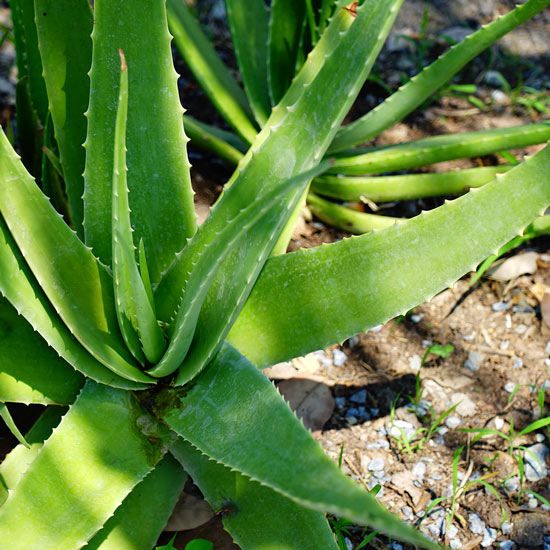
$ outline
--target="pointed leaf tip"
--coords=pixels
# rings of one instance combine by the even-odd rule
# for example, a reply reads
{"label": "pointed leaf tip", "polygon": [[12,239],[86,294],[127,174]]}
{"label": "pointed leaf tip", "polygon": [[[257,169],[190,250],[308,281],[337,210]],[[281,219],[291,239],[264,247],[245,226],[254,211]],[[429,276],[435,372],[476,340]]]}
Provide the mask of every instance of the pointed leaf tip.
{"label": "pointed leaf tip", "polygon": [[118,50],[121,61],[121,72],[123,72],[128,69],[127,65],[125,55],[122,49],[119,48]]}

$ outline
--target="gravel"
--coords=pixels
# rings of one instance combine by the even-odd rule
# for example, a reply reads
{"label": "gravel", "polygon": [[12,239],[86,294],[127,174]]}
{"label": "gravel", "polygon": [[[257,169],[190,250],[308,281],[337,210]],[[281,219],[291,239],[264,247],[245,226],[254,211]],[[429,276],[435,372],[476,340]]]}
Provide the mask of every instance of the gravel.
{"label": "gravel", "polygon": [[512,382],[508,382],[504,387],[504,390],[509,393],[511,393],[515,390],[516,386],[516,384]]}
{"label": "gravel", "polygon": [[461,423],[461,419],[455,416],[450,416],[446,418],[445,423],[446,424],[448,428],[453,429],[457,428]]}
{"label": "gravel", "polygon": [[338,367],[343,365],[347,360],[347,355],[341,350],[337,348],[336,347],[333,351],[333,362],[334,366]]}
{"label": "gravel", "polygon": [[364,389],[353,394],[349,399],[351,401],[355,403],[365,404],[367,400],[367,391]]}
{"label": "gravel", "polygon": [[481,541],[481,546],[485,548],[491,546],[496,539],[498,534],[497,530],[493,528],[489,527],[486,527],[483,534],[484,537],[482,543]]}
{"label": "gravel", "polygon": [[375,458],[369,462],[368,467],[367,467],[369,471],[378,472],[380,472],[384,470],[384,460],[380,458]]}
{"label": "gravel", "polygon": [[550,453],[550,451],[546,445],[542,443],[537,443],[529,447],[528,446],[524,453],[525,471],[525,477],[530,481],[539,481],[543,479],[548,475],[548,471],[546,467],[546,458]]}
{"label": "gravel", "polygon": [[478,535],[483,533],[485,529],[485,524],[481,518],[477,513],[470,513],[468,517],[469,528],[471,532]]}
{"label": "gravel", "polygon": [[412,469],[412,474],[417,478],[421,481],[426,473],[427,468],[425,463],[420,461],[416,463]]}
{"label": "gravel", "polygon": [[485,356],[482,353],[474,351],[470,351],[468,357],[464,363],[464,367],[469,370],[473,372],[477,372],[480,368],[483,362]]}
{"label": "gravel", "polygon": [[510,307],[510,305],[504,302],[498,302],[493,304],[492,304],[491,308],[494,312],[505,311],[509,309]]}

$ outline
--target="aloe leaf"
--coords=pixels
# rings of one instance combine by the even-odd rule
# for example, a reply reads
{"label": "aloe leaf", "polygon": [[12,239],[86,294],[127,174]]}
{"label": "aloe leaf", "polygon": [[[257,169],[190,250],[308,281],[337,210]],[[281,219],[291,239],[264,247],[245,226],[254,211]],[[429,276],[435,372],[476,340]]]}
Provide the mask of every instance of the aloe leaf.
{"label": "aloe leaf", "polygon": [[465,133],[434,136],[373,151],[365,152],[358,149],[349,152],[349,156],[337,157],[328,172],[346,174],[374,174],[414,168],[450,160],[469,157],[475,157],[497,152],[501,150],[510,149],[543,143],[550,139],[550,123],[543,122],[506,128],[469,132]]}
{"label": "aloe leaf", "polygon": [[361,212],[326,200],[310,192],[307,198],[307,203],[312,213],[322,221],[334,227],[353,234],[363,234],[375,230],[384,229],[404,220],[393,217]]}
{"label": "aloe leaf", "polygon": [[498,173],[503,173],[513,168],[508,165],[501,165],[459,170],[451,172],[429,173],[388,176],[366,177],[320,176],[313,181],[312,190],[316,193],[341,200],[356,201],[366,199],[376,202],[385,202],[441,196],[459,195],[465,193],[471,188],[479,187],[493,180]]}
{"label": "aloe leaf", "polygon": [[2,359],[0,367],[0,402],[7,402],[53,404],[71,404],[84,383],[84,378],[55,353],[22,317],[18,316],[16,310],[2,297],[0,303],[0,352]]}
{"label": "aloe leaf", "polygon": [[550,0],[529,0],[495,21],[483,27],[449,50],[374,109],[358,120],[340,129],[330,149],[331,152],[340,151],[371,139],[393,124],[401,120],[424,102],[428,97],[451,79],[460,69],[481,52],[507,33],[550,5]]}
{"label": "aloe leaf", "polygon": [[175,43],[183,58],[209,99],[227,122],[248,144],[254,141],[257,131],[252,122],[254,116],[250,108],[245,94],[218,56],[212,45],[203,32],[198,21],[192,14],[183,0],[167,0],[168,21]]}
{"label": "aloe leaf", "polygon": [[62,417],[68,409],[64,407],[49,406],[39,418],[28,432],[25,437],[29,447],[22,444],[17,445],[3,460],[0,464],[0,507],[8,497],[9,491],[13,490],[36,457],[44,442],[51,434],[53,430],[59,423]]}
{"label": "aloe leaf", "polygon": [[82,197],[84,189],[83,173],[85,166],[85,151],[82,145],[86,138],[87,123],[84,114],[88,106],[90,90],[89,79],[87,74],[90,68],[92,52],[92,44],[90,36],[92,31],[92,11],[88,0],[35,0],[36,24],[45,81],[56,138],[60,152],[72,221],[79,237],[83,239],[83,206]]}
{"label": "aloe leaf", "polygon": [[186,441],[178,439],[171,448],[171,452],[181,463],[190,475],[214,510],[227,512],[223,515],[224,528],[228,531],[239,546],[248,550],[264,550],[268,549],[287,550],[338,550],[337,546],[324,514],[307,509],[267,487],[249,479],[245,476],[211,460]]}
{"label": "aloe leaf", "polygon": [[128,186],[130,190],[130,204],[137,243],[143,237],[152,281],[156,283],[175,255],[185,245],[186,239],[194,233],[196,225],[186,148],[187,139],[183,131],[182,114],[177,85],[177,76],[172,65],[170,37],[167,27],[165,1],[155,0],[140,5],[122,0],[95,0],[94,5],[93,60],[90,75],[90,104],[88,112],[88,125],[84,204],[84,225],[86,242],[103,262],[110,266],[112,253],[111,212],[105,205],[111,204],[113,164],[114,133],[120,76],[119,47],[125,53],[129,68],[129,117],[127,131]]}
{"label": "aloe leaf", "polygon": [[187,476],[180,465],[170,454],[166,454],[153,470],[139,483],[122,503],[100,532],[85,546],[83,550],[151,550],[166,524],[172,512],[185,483]]}
{"label": "aloe leaf", "polygon": [[[335,463],[326,455],[286,404],[270,381],[245,358],[227,344],[197,379],[194,386],[184,394],[173,390],[173,400],[179,401],[178,405],[166,407],[160,399],[160,408],[154,412],[177,433],[210,458],[277,491],[301,505],[320,512],[330,512],[423,547],[438,547],[384,509],[373,496],[344,475]],[[254,449],[262,448],[261,457]],[[247,437],[252,432],[255,438]],[[239,379],[238,387],[233,383]]]}
{"label": "aloe leaf", "polygon": [[[243,240],[249,232],[257,232],[272,210],[281,211],[278,202],[285,202],[286,196],[298,189],[304,189],[311,178],[325,170],[327,165],[323,164],[315,169],[290,179],[282,185],[269,190],[261,197],[242,211],[235,219],[229,220],[224,228],[216,234],[211,242],[205,243],[201,227],[182,252],[183,261],[187,267],[186,283],[183,292],[183,296],[169,346],[164,356],[148,373],[156,377],[166,376],[172,373],[179,367],[176,383],[181,386],[195,376],[202,365],[195,362],[188,363],[184,361],[193,337],[203,301],[220,267],[230,254],[238,254]],[[263,265],[263,261],[256,261],[255,269],[248,274],[254,281]],[[229,311],[230,322],[234,319],[234,312]]]}
{"label": "aloe leaf", "polygon": [[325,246],[272,258],[267,262],[244,308],[227,339],[260,368],[322,348],[370,328],[410,309],[452,284],[463,274],[473,269],[486,257],[519,233],[550,204],[550,186],[547,181],[550,170],[550,147],[539,153],[490,183],[436,209],[387,229]]}
{"label": "aloe leaf", "polygon": [[28,443],[17,427],[5,403],[0,403],[0,417],[4,422],[8,429],[12,434],[19,442],[21,444],[28,448],[30,447]]}
{"label": "aloe leaf", "polygon": [[[401,5],[401,0],[391,1],[371,0],[359,8],[356,19],[345,10],[340,10],[313,50],[306,63],[258,136],[257,140],[243,159],[222,196],[201,228],[201,233],[207,242],[247,205],[286,180],[317,165],[340,123],[360,89]],[[273,237],[281,232],[302,193],[298,190],[288,195],[285,211],[269,213],[271,220],[263,219],[261,227],[244,239],[237,253],[230,255],[214,279],[203,304],[193,342],[185,361],[197,363],[196,372],[208,362],[221,343],[232,323],[231,316],[236,316],[242,307],[254,283],[258,262],[262,263],[273,247]],[[181,256],[173,264],[155,290],[155,298],[159,319],[170,322],[174,317],[177,300],[185,283],[185,267]],[[320,106],[315,110],[310,109],[312,104]]]}
{"label": "aloe leaf", "polygon": [[269,117],[271,105],[267,82],[268,78],[267,67],[268,52],[267,47],[269,12],[263,0],[225,0],[228,21],[235,53],[246,93],[257,122],[261,127]]}
{"label": "aloe leaf", "polygon": [[31,103],[41,123],[45,123],[48,110],[48,98],[45,85],[39,48],[37,31],[35,23],[35,13],[34,0],[11,0],[10,5],[12,10],[13,32],[15,41],[18,72],[19,79],[28,76]]}
{"label": "aloe leaf", "polygon": [[[0,540],[9,542],[10,548],[31,548],[38,543],[43,550],[75,550],[83,546],[104,524],[128,494],[149,472],[161,458],[163,441],[166,449],[168,441],[162,433],[148,431],[154,429],[130,392],[107,387],[88,381],[74,404],[33,461],[0,510]],[[70,472],[70,477],[60,476],[60,472]],[[47,509],[47,521],[43,520]],[[78,523],[72,520],[78,516]]]}
{"label": "aloe leaf", "polygon": [[[126,379],[116,374],[93,357],[74,337],[60,318],[35,279],[8,230],[2,218],[0,218],[0,291],[15,308],[59,355],[73,367],[84,375],[104,384],[127,389],[143,389],[146,385]],[[7,371],[9,376],[26,384],[32,390],[42,391],[41,379],[37,373],[13,365],[14,372]],[[60,365],[57,372],[50,375],[52,384],[61,376],[66,377],[66,382],[69,386],[80,383],[75,380],[81,379],[76,373],[72,373]],[[26,396],[28,391],[21,386],[17,386],[18,391],[23,391]],[[31,334],[27,340],[36,339],[38,335]],[[40,350],[40,344],[36,344],[36,353]],[[26,350],[31,359],[34,355]],[[59,390],[63,390],[64,384],[59,386]],[[33,383],[36,376],[36,387]],[[52,397],[57,399],[55,392]]]}
{"label": "aloe leaf", "polygon": [[0,132],[0,147],[3,151],[0,157],[0,210],[13,237],[42,288],[61,318],[80,342],[93,356],[119,375],[135,381],[147,382],[151,379],[134,366],[133,360],[123,342],[118,328],[112,286],[112,278],[106,269],[65,223],[36,185],[32,178],[25,170],[3,132]]}
{"label": "aloe leaf", "polygon": [[272,0],[269,23],[268,46],[268,79],[269,89],[272,105],[277,105],[289,87],[294,76],[302,27],[306,9],[305,0]]}
{"label": "aloe leaf", "polygon": [[[136,358],[143,363],[145,355],[148,361],[155,363],[160,359],[165,348],[164,334],[157,322],[152,301],[145,287],[136,263],[128,198],[126,158],[126,129],[128,105],[128,70],[123,52],[120,50],[121,62],[120,86],[115,133],[115,147],[113,171],[112,200],[113,271],[114,287],[119,325],[126,344]],[[143,264],[147,274],[148,284],[150,285],[148,268],[145,262],[145,251],[143,250]]]}
{"label": "aloe leaf", "polygon": [[204,124],[197,120],[187,115],[184,118],[184,128],[191,141],[191,145],[197,145],[203,149],[214,152],[221,158],[227,161],[231,164],[236,165],[243,158],[243,153],[231,143],[227,141],[227,133],[220,134],[220,130],[214,127]]}

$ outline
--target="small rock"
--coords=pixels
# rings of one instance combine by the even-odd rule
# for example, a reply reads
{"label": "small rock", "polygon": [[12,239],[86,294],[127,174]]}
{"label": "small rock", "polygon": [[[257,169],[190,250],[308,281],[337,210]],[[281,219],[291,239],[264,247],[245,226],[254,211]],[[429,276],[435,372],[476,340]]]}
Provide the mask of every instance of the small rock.
{"label": "small rock", "polygon": [[450,416],[446,418],[445,423],[450,429],[454,429],[458,427],[461,423],[461,419],[455,416]]}
{"label": "small rock", "polygon": [[543,539],[543,550],[550,550],[550,536],[544,536]]}
{"label": "small rock", "polygon": [[545,366],[550,367],[550,358],[546,358],[544,362],[545,364]]}
{"label": "small rock", "polygon": [[542,434],[539,433],[535,435],[535,438],[538,443],[543,443],[545,440],[545,436]]}
{"label": "small rock", "polygon": [[510,305],[504,302],[497,302],[492,304],[491,308],[494,312],[505,311],[509,309]]}
{"label": "small rock", "polygon": [[530,481],[539,481],[543,479],[549,474],[546,466],[546,458],[550,452],[547,446],[542,443],[538,443],[529,447],[524,451],[525,477]]}
{"label": "small rock", "polygon": [[447,534],[450,539],[454,539],[457,536],[458,532],[458,528],[454,525],[452,523]]}
{"label": "small rock", "polygon": [[433,474],[432,476],[431,474],[431,479],[433,479],[435,481],[439,481],[443,479],[443,476],[439,474]]}
{"label": "small rock", "polygon": [[510,314],[506,314],[505,321],[505,325],[506,329],[511,329],[512,327],[512,320]]}
{"label": "small rock", "polygon": [[466,341],[472,341],[474,340],[476,336],[476,332],[474,330],[472,333],[468,334],[463,334],[462,336],[465,342]]}
{"label": "small rock", "polygon": [[356,347],[359,343],[359,339],[358,336],[352,336],[347,340],[347,344],[352,348]]}
{"label": "small rock", "polygon": [[409,365],[411,369],[413,372],[417,372],[421,367],[421,358],[419,355],[415,354],[409,358]]}
{"label": "small rock", "polygon": [[412,314],[410,318],[413,323],[417,324],[423,319],[424,315],[422,314]]}
{"label": "small rock", "polygon": [[337,397],[334,398],[336,407],[340,408],[340,409],[345,407],[347,402],[346,398],[341,396]]}
{"label": "small rock", "polygon": [[496,529],[490,527],[486,527],[483,533],[483,541],[481,542],[481,546],[485,548],[491,546],[496,539],[498,533]]}
{"label": "small rock", "polygon": [[416,463],[414,467],[412,469],[412,474],[418,478],[420,480],[422,480],[426,472],[427,467],[425,463],[420,461]]}
{"label": "small rock", "polygon": [[486,84],[492,87],[499,88],[503,87],[502,86],[502,81],[501,76],[499,72],[492,70],[490,70],[485,73],[483,80]]}
{"label": "small rock", "polygon": [[353,417],[358,418],[359,416],[359,409],[354,407],[350,407],[346,412],[345,416],[349,418],[349,417]]}
{"label": "small rock", "polygon": [[524,324],[519,324],[513,331],[519,335],[520,335],[524,334],[527,330],[527,326]]}
{"label": "small rock", "polygon": [[429,348],[433,343],[433,340],[425,339],[423,340],[422,341],[422,348],[425,349]]}
{"label": "small rock", "polygon": [[507,350],[509,347],[510,342],[507,340],[505,340],[501,342],[500,347],[501,350]]}
{"label": "small rock", "polygon": [[479,515],[475,513],[469,513],[468,520],[470,531],[475,534],[482,534],[485,529],[485,524]]}
{"label": "small rock", "polygon": [[484,354],[480,353],[476,351],[470,351],[468,357],[464,363],[464,367],[473,372],[477,372],[480,368],[485,358]]}
{"label": "small rock", "polygon": [[367,391],[364,389],[353,394],[349,399],[351,401],[355,403],[362,403],[362,404],[366,403],[367,399]]}
{"label": "small rock", "polygon": [[548,355],[550,355],[550,341],[546,343],[545,349],[545,353]]}
{"label": "small rock", "polygon": [[328,358],[327,358],[323,350],[319,350],[314,352],[314,354],[318,361],[325,367],[331,367],[332,365],[332,361]]}
{"label": "small rock", "polygon": [[376,458],[372,460],[371,460],[368,465],[368,470],[374,472],[378,472],[383,471],[384,467],[384,460],[380,458]]}
{"label": "small rock", "polygon": [[536,498],[532,497],[528,499],[528,507],[531,509],[536,509],[538,506],[538,501]]}
{"label": "small rock", "polygon": [[501,105],[506,104],[509,102],[508,95],[503,92],[502,91],[497,89],[492,91],[491,96],[494,102]]}
{"label": "small rock", "polygon": [[513,476],[505,481],[504,485],[507,490],[511,492],[515,492],[519,489],[520,483],[519,477],[517,476]]}
{"label": "small rock", "polygon": [[504,424],[504,420],[502,418],[498,418],[498,417],[494,419],[494,423],[495,427],[497,430],[501,430],[503,428]]}
{"label": "small rock", "polygon": [[547,534],[550,527],[550,518],[548,514],[534,511],[529,512],[519,513],[514,515],[514,521],[512,533],[510,537],[518,546],[537,547],[542,547],[544,538]]}
{"label": "small rock", "polygon": [[500,542],[500,549],[503,550],[513,550],[515,546],[515,544],[513,541],[509,540],[504,540]]}
{"label": "small rock", "polygon": [[451,548],[455,549],[459,549],[463,546],[460,540],[461,539],[455,538],[451,540],[450,541],[449,543]]}
{"label": "small rock", "polygon": [[378,416],[380,412],[380,409],[378,408],[370,408],[370,413],[372,418],[373,417],[374,418]]}
{"label": "small rock", "polygon": [[369,333],[370,332],[376,333],[381,331],[383,327],[383,325],[377,325],[369,329]]}
{"label": "small rock", "polygon": [[503,522],[501,526],[501,531],[503,535],[508,535],[512,532],[513,526],[513,524],[509,522]]}
{"label": "small rock", "polygon": [[403,546],[400,544],[396,542],[392,542],[390,545],[391,550],[403,550]]}
{"label": "small rock", "polygon": [[521,358],[517,357],[515,359],[514,357],[512,364],[512,368],[519,368],[523,367],[523,361]]}
{"label": "small rock", "polygon": [[343,365],[346,361],[347,359],[347,355],[341,350],[337,348],[336,347],[333,351],[333,362],[334,366],[338,367]]}
{"label": "small rock", "polygon": [[406,505],[401,508],[401,511],[405,519],[408,519],[412,517],[413,513],[413,509],[409,506]]}
{"label": "small rock", "polygon": [[451,405],[455,405],[458,404],[455,410],[461,416],[473,416],[476,411],[476,406],[469,396],[463,393],[456,393],[451,396]]}
{"label": "small rock", "polygon": [[509,382],[504,386],[504,390],[509,393],[511,393],[515,390],[516,386],[513,382]]}
{"label": "small rock", "polygon": [[414,426],[410,423],[406,421],[400,420],[394,420],[391,427],[390,431],[390,435],[397,438],[403,438],[403,434],[407,439],[411,438],[414,434],[415,430]]}
{"label": "small rock", "polygon": [[532,307],[528,305],[516,305],[512,307],[512,311],[515,313],[523,313],[530,314],[535,313],[535,309]]}
{"label": "small rock", "polygon": [[445,519],[444,517],[440,517],[435,519],[434,523],[431,524],[428,528],[429,531],[433,536],[438,537],[444,534]]}

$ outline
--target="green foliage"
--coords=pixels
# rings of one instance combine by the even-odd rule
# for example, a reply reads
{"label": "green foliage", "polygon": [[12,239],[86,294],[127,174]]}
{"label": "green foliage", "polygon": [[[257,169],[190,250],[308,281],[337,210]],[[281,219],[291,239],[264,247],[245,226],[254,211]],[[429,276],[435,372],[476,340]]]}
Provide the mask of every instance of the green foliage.
{"label": "green foliage", "polygon": [[[283,96],[269,114],[264,87],[249,84],[246,92],[255,98],[254,108],[240,110],[249,120],[239,134],[253,144],[243,157],[244,142],[210,128],[183,117],[170,52],[168,27],[183,4],[153,0],[143,10],[124,0],[95,0],[91,20],[88,2],[14,2],[17,46],[21,75],[44,75],[50,119],[45,118],[47,151],[40,164],[43,182],[32,178],[4,133],[0,134],[0,402],[42,403],[47,411],[29,433],[0,466],[0,548],[151,550],[168,518],[189,473],[243,550],[337,549],[325,513],[329,512],[424,548],[438,547],[387,511],[328,458],[258,368],[324,347],[385,321],[439,292],[526,228],[550,203],[550,148],[542,151],[474,192],[425,215],[378,232],[307,251],[270,258],[312,179],[331,166],[321,161],[366,79],[403,0],[368,0],[358,7],[323,0],[304,4],[305,25],[294,25],[295,67],[267,65]],[[216,136],[215,148],[240,163],[204,224],[196,230],[184,125],[205,141]],[[28,132],[37,130],[44,97],[24,85],[31,123]],[[244,6],[230,1],[233,32],[242,32]],[[198,36],[187,11],[180,35]],[[253,112],[264,124],[257,136],[251,117]],[[445,357],[451,350],[433,347],[430,351]],[[35,32],[41,47],[28,46]],[[191,54],[200,55],[202,37]],[[280,50],[273,34],[271,52]],[[235,105],[247,98],[235,92]],[[241,40],[243,49],[258,40]],[[66,69],[66,86],[59,86]],[[38,184],[51,194],[51,203]]]}

